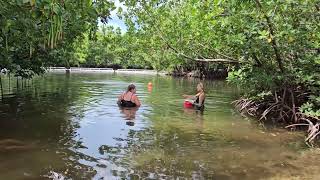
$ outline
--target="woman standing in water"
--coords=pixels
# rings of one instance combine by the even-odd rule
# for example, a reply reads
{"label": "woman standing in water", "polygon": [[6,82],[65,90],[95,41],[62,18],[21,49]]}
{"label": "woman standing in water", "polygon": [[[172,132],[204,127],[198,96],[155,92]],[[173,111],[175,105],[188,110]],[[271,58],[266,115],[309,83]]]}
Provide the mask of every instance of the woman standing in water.
{"label": "woman standing in water", "polygon": [[134,84],[130,84],[127,89],[127,91],[121,94],[118,98],[118,102],[117,102],[119,106],[124,107],[137,107],[141,106],[141,104],[136,94],[136,88]]}
{"label": "woman standing in water", "polygon": [[[202,110],[200,111],[204,110],[205,94],[204,90],[204,86],[202,82],[198,83],[197,88],[197,94],[195,96],[189,95],[183,95],[184,99],[185,97],[187,102],[188,101],[192,103],[193,107],[197,110]],[[190,99],[192,100],[189,100]]]}

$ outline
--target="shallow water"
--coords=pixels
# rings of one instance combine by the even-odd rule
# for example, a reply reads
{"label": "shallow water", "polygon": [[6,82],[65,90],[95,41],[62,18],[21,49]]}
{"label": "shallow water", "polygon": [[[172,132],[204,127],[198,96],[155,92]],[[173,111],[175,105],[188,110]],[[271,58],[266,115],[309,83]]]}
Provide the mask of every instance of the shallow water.
{"label": "shallow water", "polygon": [[[205,111],[202,113],[182,107],[182,94],[193,94],[197,80],[137,75],[120,75],[96,73],[62,74],[52,73],[44,76],[35,78],[32,82],[17,82],[11,79],[10,88],[8,78],[3,79],[4,89],[4,96],[0,102],[0,179],[47,179],[51,171],[60,174],[69,179],[207,179],[258,179],[302,177],[307,177],[296,170],[309,166],[316,169],[308,155],[302,155],[305,150],[302,133],[292,132],[277,128],[265,128],[241,116],[233,109],[231,102],[236,99],[237,90],[222,81],[205,81],[207,94]],[[138,94],[143,104],[139,109],[120,109],[116,104],[116,98],[132,81],[137,85]],[[153,82],[153,87],[148,89],[147,82]]]}

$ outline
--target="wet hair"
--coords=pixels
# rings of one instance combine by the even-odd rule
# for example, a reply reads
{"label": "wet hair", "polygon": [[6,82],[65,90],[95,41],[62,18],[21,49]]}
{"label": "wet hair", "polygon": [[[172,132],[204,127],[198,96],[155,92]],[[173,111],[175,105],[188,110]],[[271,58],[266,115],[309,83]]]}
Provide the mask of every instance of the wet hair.
{"label": "wet hair", "polygon": [[199,82],[197,86],[198,89],[198,87],[202,89],[203,92],[204,90],[204,86],[202,82]]}
{"label": "wet hair", "polygon": [[130,84],[127,89],[127,93],[128,92],[135,89],[136,88],[134,84]]}

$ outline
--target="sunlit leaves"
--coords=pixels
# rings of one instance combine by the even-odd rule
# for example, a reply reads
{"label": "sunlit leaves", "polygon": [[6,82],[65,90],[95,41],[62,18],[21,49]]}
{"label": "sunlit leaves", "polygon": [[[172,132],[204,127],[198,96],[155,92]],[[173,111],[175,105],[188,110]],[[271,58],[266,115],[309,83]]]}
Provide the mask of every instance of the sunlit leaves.
{"label": "sunlit leaves", "polygon": [[[1,68],[5,67],[18,75],[23,74],[18,72],[29,71],[39,73],[43,72],[42,68],[53,63],[59,57],[52,57],[56,48],[65,48],[60,52],[66,52],[65,49],[71,50],[70,46],[77,37],[82,36],[85,31],[97,29],[97,20],[99,16],[106,18],[110,15],[110,8],[114,4],[110,2],[98,3],[101,1],[97,1],[93,7],[93,0],[70,0],[66,1],[48,0],[8,0],[6,1],[1,1],[0,4],[2,7],[0,10],[0,54]],[[68,53],[58,53],[65,55]],[[95,35],[92,32],[92,37]]]}

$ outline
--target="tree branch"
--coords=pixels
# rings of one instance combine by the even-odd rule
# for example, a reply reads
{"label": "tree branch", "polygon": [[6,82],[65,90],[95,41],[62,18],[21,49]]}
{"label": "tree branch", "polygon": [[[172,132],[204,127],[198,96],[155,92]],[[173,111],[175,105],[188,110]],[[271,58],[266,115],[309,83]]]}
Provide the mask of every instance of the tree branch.
{"label": "tree branch", "polygon": [[208,48],[209,50],[213,51],[217,54],[225,58],[235,61],[237,61],[237,60],[231,57],[221,53],[214,49],[213,50],[210,46],[209,48],[204,46],[203,44],[199,43],[198,44],[204,48]]}
{"label": "tree branch", "polygon": [[238,64],[239,62],[240,61],[236,61],[227,59],[201,59],[195,58],[197,59],[193,59],[200,62],[212,62],[227,63],[231,63]]}
{"label": "tree branch", "polygon": [[[195,58],[191,57],[179,51],[170,44],[164,37],[162,33],[157,25],[154,26],[154,27],[157,31],[160,37],[170,49],[172,49],[175,53],[177,55],[190,60],[202,62],[212,62],[229,63],[238,63],[240,62],[236,60],[225,55],[221,54],[219,54],[220,55],[225,57],[229,59],[213,59],[201,58],[203,59]],[[150,13],[147,11],[146,11],[149,16],[152,17]],[[217,54],[217,51],[215,51]]]}
{"label": "tree branch", "polygon": [[265,18],[266,19],[269,30],[269,34],[270,33],[272,37],[271,38],[272,47],[274,50],[276,56],[276,60],[278,64],[279,68],[281,72],[284,72],[284,69],[281,56],[279,50],[279,46],[278,48],[277,42],[275,38],[275,31],[272,23],[270,18],[263,10],[263,8],[260,2],[260,0],[255,0],[256,3],[259,9],[262,11],[263,15]]}

